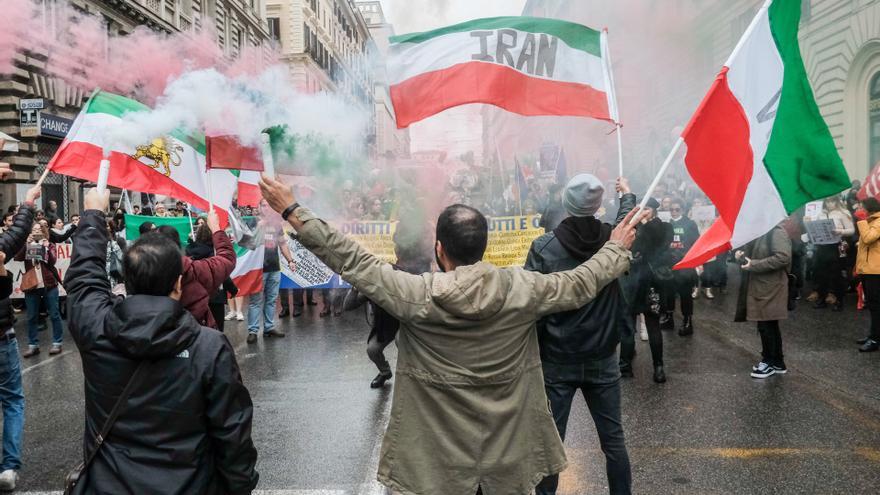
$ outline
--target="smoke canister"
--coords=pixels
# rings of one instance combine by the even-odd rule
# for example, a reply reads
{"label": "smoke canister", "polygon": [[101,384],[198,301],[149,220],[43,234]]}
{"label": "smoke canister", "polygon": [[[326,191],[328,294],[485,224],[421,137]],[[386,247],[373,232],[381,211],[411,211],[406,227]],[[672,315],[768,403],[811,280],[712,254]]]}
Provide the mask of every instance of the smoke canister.
{"label": "smoke canister", "polygon": [[107,190],[107,186],[110,166],[110,161],[106,158],[101,160],[99,168],[99,171],[97,183],[97,188],[99,193],[103,194]]}

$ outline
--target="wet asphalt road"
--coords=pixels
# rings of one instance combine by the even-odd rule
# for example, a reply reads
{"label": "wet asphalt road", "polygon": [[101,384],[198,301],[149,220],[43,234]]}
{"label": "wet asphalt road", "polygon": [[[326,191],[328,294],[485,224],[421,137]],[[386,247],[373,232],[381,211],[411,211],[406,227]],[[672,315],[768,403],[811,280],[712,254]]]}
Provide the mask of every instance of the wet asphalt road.
{"label": "wet asphalt road", "polygon": [[[634,493],[656,494],[815,493],[880,493],[880,353],[859,354],[853,340],[862,336],[868,317],[851,306],[842,314],[814,310],[804,303],[782,327],[789,374],[758,382],[747,375],[759,356],[759,339],[752,325],[730,323],[735,290],[713,301],[698,301],[696,336],[682,339],[672,332],[664,332],[668,383],[656,386],[650,379],[650,353],[645,342],[637,343],[636,378],[624,381],[624,422],[633,469]],[[244,344],[245,324],[233,322],[227,329],[255,404],[254,440],[259,451],[260,492],[289,495],[385,494],[374,480],[379,445],[390,402],[390,386],[377,392],[367,386],[377,371],[365,355],[366,325],[360,310],[337,318],[319,319],[316,308],[308,308],[305,317],[285,321],[288,338]],[[63,355],[50,357],[45,353],[22,362],[27,407],[23,468],[19,493],[60,491],[63,474],[78,461],[83,421],[82,379],[79,355],[69,339]],[[589,414],[583,401],[574,402],[566,443],[570,464],[560,483],[560,495],[607,493],[603,459]],[[25,331],[20,323],[18,332],[21,345]],[[397,351],[390,346],[390,359]]]}

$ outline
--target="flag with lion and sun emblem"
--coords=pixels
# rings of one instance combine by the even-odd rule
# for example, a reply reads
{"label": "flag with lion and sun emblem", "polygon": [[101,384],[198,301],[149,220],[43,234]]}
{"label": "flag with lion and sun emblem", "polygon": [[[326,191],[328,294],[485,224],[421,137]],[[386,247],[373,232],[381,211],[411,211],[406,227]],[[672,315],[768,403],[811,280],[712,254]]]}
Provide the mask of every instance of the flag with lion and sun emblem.
{"label": "flag with lion and sun emblem", "polygon": [[108,185],[130,190],[169,196],[206,211],[209,207],[207,180],[211,180],[214,207],[224,211],[229,209],[236,191],[238,178],[229,170],[206,170],[205,137],[176,131],[167,136],[159,136],[150,141],[134,147],[108,143],[109,131],[119,125],[125,113],[149,110],[146,106],[134,100],[98,90],[81,111],[64,141],[48,166],[53,172],[95,182],[98,177],[99,166],[105,147],[109,147],[111,164]]}

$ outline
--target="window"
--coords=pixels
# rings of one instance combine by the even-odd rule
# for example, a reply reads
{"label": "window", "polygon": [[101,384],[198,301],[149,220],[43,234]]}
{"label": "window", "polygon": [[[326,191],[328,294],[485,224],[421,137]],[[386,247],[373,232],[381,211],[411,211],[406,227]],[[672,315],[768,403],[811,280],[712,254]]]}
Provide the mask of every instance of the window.
{"label": "window", "polygon": [[754,18],[757,12],[754,8],[751,8],[734,18],[731,24],[731,41],[732,47],[736,45]]}
{"label": "window", "polygon": [[871,78],[869,89],[869,106],[868,110],[869,118],[869,161],[867,170],[870,171],[880,160],[880,71]]}
{"label": "window", "polygon": [[811,17],[811,0],[802,0],[801,9],[801,22],[809,22]]}
{"label": "window", "polygon": [[267,19],[270,38],[271,39],[276,41],[280,41],[281,37],[280,32],[280,18],[274,17],[268,17]]}

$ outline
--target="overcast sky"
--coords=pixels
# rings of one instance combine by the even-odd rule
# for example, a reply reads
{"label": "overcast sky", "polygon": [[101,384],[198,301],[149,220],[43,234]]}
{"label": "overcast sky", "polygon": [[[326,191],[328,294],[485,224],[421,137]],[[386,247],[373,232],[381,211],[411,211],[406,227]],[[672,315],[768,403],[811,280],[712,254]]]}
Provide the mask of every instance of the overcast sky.
{"label": "overcast sky", "polygon": [[[393,24],[396,35],[429,30],[483,17],[508,16],[521,15],[526,0],[380,0],[389,22]],[[410,127],[413,151],[439,149],[448,151],[451,156],[457,156],[471,150],[480,153],[482,136],[481,119],[479,113],[479,105],[469,105],[448,110],[425,120]]]}

